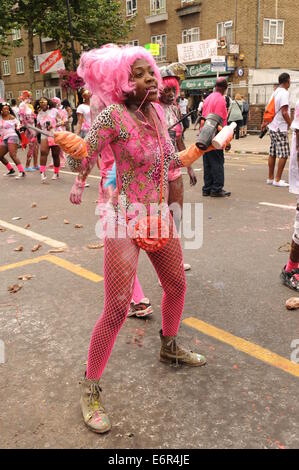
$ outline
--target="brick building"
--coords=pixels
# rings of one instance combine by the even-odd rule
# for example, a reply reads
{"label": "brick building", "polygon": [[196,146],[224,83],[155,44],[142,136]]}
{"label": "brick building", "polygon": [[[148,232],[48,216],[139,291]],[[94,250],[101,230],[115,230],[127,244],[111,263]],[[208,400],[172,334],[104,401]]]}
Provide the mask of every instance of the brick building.
{"label": "brick building", "polygon": [[[18,98],[22,90],[30,89],[30,86],[27,33],[22,30],[14,30],[12,33],[13,40],[22,39],[23,43],[21,46],[13,48],[11,55],[7,57],[0,57],[1,65],[1,77],[4,82],[5,88],[5,99],[9,100]],[[37,55],[55,50],[56,43],[49,38],[40,38],[35,34],[34,39],[35,67],[34,65],[35,92],[33,98],[37,99],[44,94],[50,98],[56,96],[62,97],[62,91],[59,85],[58,73],[51,73],[43,75],[39,73],[39,67],[37,59]]]}
{"label": "brick building", "polygon": [[[145,45],[150,42],[157,42],[161,43],[160,56],[156,58],[161,65],[178,61],[177,44],[214,39],[218,39],[218,55],[226,56],[227,68],[226,72],[230,83],[230,92],[232,96],[237,92],[249,97],[251,104],[266,104],[281,71],[289,71],[293,83],[291,91],[291,100],[294,105],[299,87],[299,49],[297,43],[297,25],[299,21],[299,10],[295,5],[295,0],[216,0],[122,0],[126,16],[135,16],[135,27],[129,38],[133,44]],[[188,87],[191,94],[201,94],[205,88],[212,88],[215,81],[215,74],[211,73],[209,60],[189,64],[189,80],[194,80],[187,85],[183,82],[182,87]]]}

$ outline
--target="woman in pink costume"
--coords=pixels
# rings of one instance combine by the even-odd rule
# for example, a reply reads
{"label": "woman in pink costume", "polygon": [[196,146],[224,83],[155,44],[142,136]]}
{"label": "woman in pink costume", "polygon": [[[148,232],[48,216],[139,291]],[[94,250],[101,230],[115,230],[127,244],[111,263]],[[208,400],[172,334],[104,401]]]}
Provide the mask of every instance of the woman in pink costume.
{"label": "woman in pink costume", "polygon": [[[114,161],[114,153],[109,145],[102,150],[100,157],[100,164],[101,180],[99,184],[99,194],[97,211],[100,218],[100,225],[102,220],[106,217],[106,212],[105,205],[111,198],[113,190],[111,185],[107,186],[107,181],[109,174],[112,169]],[[153,309],[149,300],[145,295],[137,275],[136,275],[133,290],[132,298],[129,311],[127,316],[130,317],[136,316],[138,318],[145,318],[149,316],[153,313]],[[95,94],[91,98],[90,102],[91,120],[92,124],[96,118],[105,107],[105,106]],[[82,69],[81,72],[86,83],[86,78]]]}
{"label": "woman in pink costume", "polygon": [[[163,112],[160,106],[154,103],[158,98],[158,92],[161,82],[159,71],[151,54],[141,47],[127,47],[119,50],[117,54],[111,52],[110,47],[104,47],[97,51],[91,51],[82,55],[78,72],[84,71],[84,76],[92,86],[89,91],[98,95],[103,103],[109,104],[96,118],[86,139],[89,156],[83,160],[81,170],[75,181],[70,194],[70,199],[73,204],[80,204],[85,185],[85,180],[104,148],[110,145],[116,165],[118,189],[113,193],[110,227],[104,242],[104,274],[105,296],[104,309],[93,330],[89,349],[86,375],[82,382],[81,398],[80,402],[84,421],[89,429],[100,434],[111,430],[110,421],[102,403],[99,382],[108,360],[118,333],[126,319],[132,295],[140,248],[130,235],[133,226],[136,221],[132,212],[132,204],[137,204],[149,213],[153,205],[158,209],[162,193],[164,201],[167,200],[168,170],[170,164],[178,166],[188,166],[201,155],[199,150],[176,154],[168,134]],[[162,308],[162,320],[160,360],[169,363],[175,362],[199,367],[207,362],[202,355],[194,353],[178,345],[176,338],[180,323],[184,305],[186,285],[181,246],[167,208],[162,207],[163,222],[171,227],[168,242],[156,252],[146,252],[161,281],[163,289]]]}
{"label": "woman in pink costume", "polygon": [[[68,123],[68,113],[66,109],[61,105],[61,101],[59,97],[55,97],[51,100],[58,112],[58,115],[61,121],[60,125],[56,127],[56,131],[66,131],[66,127]],[[61,167],[65,167],[66,158],[63,151],[60,148],[60,165]]]}
{"label": "woman in pink costume", "polygon": [[[21,98],[20,96],[21,102],[19,106],[19,113],[21,125],[26,128],[29,123],[29,125],[35,126],[35,122],[36,116],[34,109],[31,103],[32,97],[32,93],[26,90],[22,92]],[[39,170],[38,161],[38,148],[37,135],[36,131],[27,128],[25,134],[29,142],[28,150],[26,160],[25,171],[32,171]],[[32,156],[33,158],[33,167],[30,167]]]}
{"label": "woman in pink costume", "polygon": [[8,171],[7,176],[12,176],[16,173],[12,166],[7,160],[4,156],[8,153],[13,161],[17,167],[19,174],[16,178],[25,177],[25,172],[20,160],[17,155],[19,140],[18,130],[20,127],[20,123],[16,118],[9,104],[10,103],[2,102],[0,105],[0,160],[6,167]]}
{"label": "woman in pink costume", "polygon": [[[52,177],[53,180],[57,180],[59,176],[60,162],[60,147],[55,144],[54,138],[45,136],[46,135],[41,134],[41,139],[40,150],[41,148],[40,164],[41,182],[44,183],[47,179],[46,175],[46,171],[47,159],[50,149],[51,149],[52,156],[54,165],[54,173]],[[62,122],[59,116],[58,110],[57,110],[52,102],[47,98],[44,97],[39,100],[40,109],[37,116],[37,124],[40,129],[47,131],[54,131],[62,125]]]}

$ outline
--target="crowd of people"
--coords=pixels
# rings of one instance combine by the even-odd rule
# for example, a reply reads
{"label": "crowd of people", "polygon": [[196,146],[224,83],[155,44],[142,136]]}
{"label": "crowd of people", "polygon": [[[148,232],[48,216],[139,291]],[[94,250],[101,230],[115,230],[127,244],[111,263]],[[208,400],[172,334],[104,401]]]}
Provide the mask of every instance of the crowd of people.
{"label": "crowd of people", "polygon": [[[77,167],[78,172],[70,193],[71,204],[81,204],[87,177],[100,159],[101,180],[99,187],[99,201],[109,202],[112,212],[100,215],[113,229],[113,236],[104,236],[104,259],[105,299],[103,311],[92,332],[85,375],[83,379],[80,404],[84,421],[90,430],[103,434],[111,429],[110,420],[102,402],[100,380],[108,361],[117,336],[127,316],[145,317],[153,312],[150,301],[145,295],[136,274],[140,249],[144,249],[155,269],[163,292],[161,308],[162,318],[160,361],[198,367],[206,364],[206,357],[181,346],[176,339],[184,306],[186,286],[185,273],[192,266],[184,264],[181,245],[177,235],[180,228],[184,192],[181,168],[186,166],[191,186],[198,183],[191,164],[201,155],[204,160],[204,177],[203,196],[226,197],[231,193],[224,190],[224,151],[210,147],[203,151],[194,145],[186,149],[183,135],[188,126],[188,102],[182,92],[179,102],[179,78],[169,66],[159,70],[151,54],[141,47],[121,47],[110,45],[82,54],[78,73],[85,81],[86,89],[82,91],[83,103],[77,107],[78,123],[75,131],[87,153]],[[31,92],[24,91],[18,103],[0,103],[0,160],[7,167],[7,176],[14,176],[16,171],[5,157],[8,153],[16,166],[19,178],[24,178],[27,171],[40,171],[42,184],[47,178],[46,172],[48,156],[51,150],[54,171],[52,179],[57,181],[64,156],[64,146],[59,147],[52,136],[54,131],[73,130],[72,111],[68,102],[42,97],[33,104]],[[214,92],[207,96],[200,108],[199,116],[205,118],[213,112],[221,118],[223,126],[232,121],[237,123],[236,139],[240,137],[240,129],[249,115],[241,96],[236,96],[232,103],[225,98],[228,86],[226,79],[218,78]],[[271,129],[271,159],[286,158],[288,152],[281,125],[283,119],[288,129],[292,122],[286,116],[285,91],[278,91],[276,95],[276,108]],[[290,259],[282,274],[283,283],[299,291],[299,200]],[[296,183],[291,189],[298,194],[299,124],[299,104],[293,125],[294,133],[292,156],[295,162],[292,175]],[[128,210],[133,204],[141,204],[147,209],[144,217],[135,221],[134,214]],[[19,142],[28,148],[25,169],[18,158]],[[149,241],[147,236],[149,224],[156,225],[158,235]],[[285,73],[280,79],[280,90],[288,89]],[[152,205],[157,206],[157,213],[151,213]],[[113,171],[115,182],[111,182]],[[171,209],[178,206],[179,211]]]}
{"label": "crowd of people", "polygon": [[[5,176],[20,178],[24,178],[27,172],[39,171],[42,184],[47,180],[46,172],[49,153],[51,153],[54,171],[52,180],[58,180],[60,167],[65,166],[66,156],[54,140],[54,132],[66,130],[73,131],[73,111],[68,100],[62,100],[58,97],[49,98],[44,96],[34,102],[30,91],[24,90],[19,98],[18,102],[14,99],[9,102],[0,102],[0,162],[8,168]],[[89,105],[85,104],[86,90],[82,92],[83,102],[78,108],[79,134],[85,136],[90,128],[90,114]],[[21,163],[18,152],[21,147],[27,150],[25,168]],[[8,155],[16,166],[18,173],[7,159]]]}

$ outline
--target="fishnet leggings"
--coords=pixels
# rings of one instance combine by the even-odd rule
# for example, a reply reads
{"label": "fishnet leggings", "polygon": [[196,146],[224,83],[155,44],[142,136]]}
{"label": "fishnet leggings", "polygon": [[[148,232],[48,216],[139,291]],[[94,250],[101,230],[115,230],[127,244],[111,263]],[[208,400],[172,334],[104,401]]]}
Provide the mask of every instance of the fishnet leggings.
{"label": "fishnet leggings", "polygon": [[[126,319],[131,301],[140,248],[128,237],[124,239],[113,238],[106,238],[104,250],[104,276],[105,298],[104,309],[93,330],[89,348],[87,374],[87,379],[99,380],[106,366],[118,333]],[[157,273],[163,288],[163,295],[161,308],[162,312],[162,328],[164,336],[176,336],[178,331],[184,305],[186,286],[181,245],[178,238],[170,238],[166,245],[160,250],[154,253],[147,253]]]}

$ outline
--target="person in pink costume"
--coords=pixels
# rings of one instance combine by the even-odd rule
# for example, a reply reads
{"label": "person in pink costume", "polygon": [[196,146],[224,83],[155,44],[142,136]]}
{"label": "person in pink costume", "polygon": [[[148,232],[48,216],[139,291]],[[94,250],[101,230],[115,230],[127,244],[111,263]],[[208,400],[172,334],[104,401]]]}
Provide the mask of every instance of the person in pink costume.
{"label": "person in pink costume", "polygon": [[[50,150],[51,149],[52,156],[54,165],[54,173],[52,177],[53,180],[57,180],[59,177],[60,161],[60,147],[56,145],[53,137],[48,137],[42,134],[41,135],[41,142],[40,146],[41,152],[40,163],[41,183],[45,183],[47,178],[46,173],[47,158]],[[53,103],[48,98],[42,97],[39,101],[40,109],[37,116],[37,126],[41,129],[47,131],[54,131],[62,125],[61,119],[60,119],[58,111],[55,107]]]}
{"label": "person in pink costume", "polygon": [[[19,105],[19,114],[21,126],[26,128],[25,134],[29,142],[28,146],[28,150],[26,159],[25,170],[26,172],[39,170],[38,161],[38,154],[39,148],[37,138],[37,134],[34,130],[27,128],[27,124],[35,126],[36,115],[33,108],[32,103],[32,95],[30,91],[24,90],[20,98],[21,101]],[[33,167],[30,166],[31,160],[33,157]]]}
{"label": "person in pink costume", "polygon": [[[107,186],[106,184],[109,173],[112,169],[114,161],[114,155],[110,146],[106,146],[102,151],[100,157],[100,166],[101,180],[99,184],[98,215],[102,218],[106,216],[105,203],[107,203],[111,197],[113,192],[112,186]],[[133,290],[132,298],[129,311],[127,316],[130,317],[136,316],[138,318],[144,318],[150,316],[153,312],[152,306],[149,300],[145,295],[137,275],[136,275]],[[105,106],[95,94],[91,98],[90,102],[91,120],[92,124],[96,118],[105,107]]]}
{"label": "person in pink costume", "polygon": [[70,201],[74,204],[80,204],[85,186],[85,180],[107,145],[112,149],[116,166],[117,189],[113,192],[108,230],[104,242],[104,278],[105,296],[104,309],[93,330],[89,349],[86,375],[82,381],[80,403],[85,424],[95,433],[103,433],[111,430],[111,424],[102,402],[100,381],[119,331],[126,319],[131,301],[140,248],[130,235],[136,226],[135,207],[156,219],[160,217],[169,230],[169,237],[158,251],[146,252],[160,279],[163,287],[162,309],[162,320],[160,360],[169,363],[179,363],[191,366],[202,366],[207,362],[203,355],[194,353],[179,345],[176,339],[184,306],[186,285],[181,245],[167,205],[160,206],[161,199],[164,204],[168,196],[168,170],[170,166],[188,166],[203,153],[194,147],[180,154],[176,153],[169,137],[163,111],[156,102],[162,82],[159,71],[153,58],[143,47],[128,47],[120,49],[117,54],[111,52],[111,47],[104,47],[97,51],[90,51],[81,56],[78,74],[87,81],[91,92],[98,95],[107,106],[96,118],[86,139],[88,156],[83,159],[81,169],[71,190]]}
{"label": "person in pink costume", "polygon": [[[55,97],[51,100],[58,112],[58,115],[61,121],[60,125],[56,127],[56,131],[64,131],[66,130],[66,126],[68,122],[68,113],[66,109],[62,107],[60,98],[59,97]],[[63,151],[60,148],[60,167],[65,167],[66,158]]]}
{"label": "person in pink costume", "polygon": [[25,177],[25,172],[20,160],[17,155],[19,140],[19,136],[18,131],[20,127],[20,123],[16,118],[9,104],[10,103],[2,102],[0,105],[0,161],[7,167],[8,173],[4,176],[12,176],[16,173],[12,166],[4,156],[8,153],[15,164],[18,170],[19,174],[16,178],[21,178]]}

